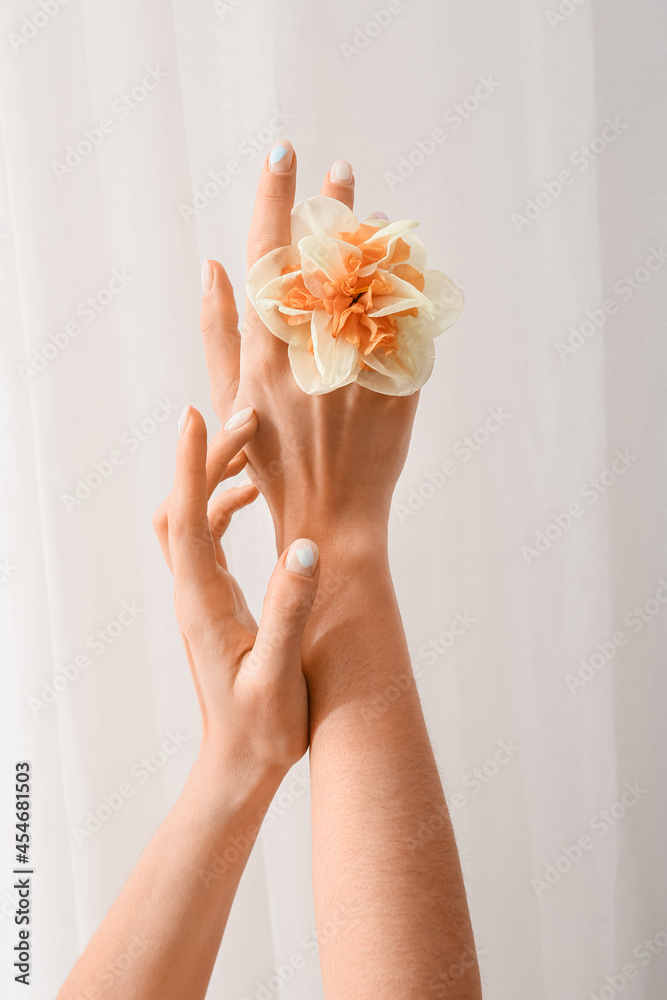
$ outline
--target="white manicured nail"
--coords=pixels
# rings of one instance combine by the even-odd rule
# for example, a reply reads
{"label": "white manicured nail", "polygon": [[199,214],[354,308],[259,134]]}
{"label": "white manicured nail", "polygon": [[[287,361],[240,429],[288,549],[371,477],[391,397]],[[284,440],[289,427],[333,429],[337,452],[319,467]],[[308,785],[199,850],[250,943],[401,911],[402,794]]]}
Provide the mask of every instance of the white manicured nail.
{"label": "white manicured nail", "polygon": [[180,438],[184,432],[186,428],[189,421],[191,407],[189,404],[185,406],[179,419],[178,428],[178,437]]}
{"label": "white manicured nail", "polygon": [[202,284],[203,292],[206,294],[212,290],[214,274],[209,260],[205,260],[202,271]]}
{"label": "white manicured nail", "polygon": [[338,160],[332,166],[330,172],[330,181],[333,183],[340,183],[351,184],[353,177],[353,170],[351,165],[348,161]]}
{"label": "white manicured nail", "polygon": [[230,418],[224,426],[224,430],[231,430],[236,429],[245,424],[250,418],[253,412],[253,407],[246,407],[235,414]]}
{"label": "white manicured nail", "polygon": [[317,545],[313,542],[307,539],[298,539],[291,545],[285,561],[286,568],[290,571],[309,578],[313,576],[316,568],[319,555],[319,551]]}

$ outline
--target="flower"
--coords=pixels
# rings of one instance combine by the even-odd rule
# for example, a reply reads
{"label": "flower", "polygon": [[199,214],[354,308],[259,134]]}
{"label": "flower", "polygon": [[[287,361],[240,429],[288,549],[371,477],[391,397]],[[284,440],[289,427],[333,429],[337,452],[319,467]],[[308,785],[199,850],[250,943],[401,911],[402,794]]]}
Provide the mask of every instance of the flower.
{"label": "flower", "polygon": [[291,244],[264,255],[249,271],[247,289],[251,303],[268,329],[289,345],[288,356],[297,383],[307,394],[323,394],[355,381],[371,390],[390,395],[408,395],[419,389],[431,375],[434,358],[433,338],[448,329],[457,319],[463,307],[463,294],[447,276],[436,270],[425,270],[426,256],[424,246],[413,232],[418,223],[409,219],[393,223],[377,218],[360,223],[352,211],[336,199],[318,195],[294,206],[291,222]]}

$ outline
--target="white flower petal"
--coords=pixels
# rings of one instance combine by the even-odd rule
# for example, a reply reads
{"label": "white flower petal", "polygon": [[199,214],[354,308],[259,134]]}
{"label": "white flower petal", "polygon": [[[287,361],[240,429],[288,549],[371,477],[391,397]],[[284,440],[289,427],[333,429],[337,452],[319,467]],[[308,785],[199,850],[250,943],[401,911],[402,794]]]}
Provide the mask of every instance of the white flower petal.
{"label": "white flower petal", "polygon": [[368,315],[374,318],[414,308],[424,308],[429,315],[434,315],[434,307],[428,298],[413,285],[390,272],[383,272],[382,277],[387,279],[393,285],[393,293],[373,295],[373,309],[368,311]]}
{"label": "white flower petal", "polygon": [[276,289],[275,283],[282,278],[281,271],[286,267],[300,267],[300,256],[297,248],[292,246],[278,248],[267,254],[254,264],[248,275],[246,288],[249,300],[264,323],[271,332],[280,339],[289,344],[294,327],[287,323],[280,311],[277,303],[270,296],[262,297],[267,288],[273,293]]}
{"label": "white flower petal", "polygon": [[355,246],[330,237],[308,236],[299,241],[298,248],[301,258],[304,281],[311,294],[324,297],[325,293],[324,288],[323,275],[330,281],[344,278],[349,272],[346,262],[350,257],[361,259],[361,251]]}
{"label": "white flower petal", "polygon": [[336,199],[319,195],[296,204],[291,214],[291,236],[293,244],[298,244],[300,240],[309,235],[335,237],[340,232],[353,232],[358,229],[359,223],[353,212]]}
{"label": "white flower petal", "polygon": [[298,315],[303,314],[309,317],[313,309],[298,309],[284,305],[284,296],[294,283],[295,279],[301,272],[291,272],[284,275],[279,275],[269,282],[256,293],[256,304],[263,309],[270,309],[275,305],[284,315]]}
{"label": "white flower petal", "polygon": [[322,310],[315,310],[312,317],[311,330],[315,360],[323,381],[329,389],[337,388],[355,380],[359,370],[358,360],[359,350],[341,335],[332,337],[332,317]]}
{"label": "white flower petal", "polygon": [[297,327],[288,349],[288,357],[296,382],[303,391],[309,394],[320,394],[330,391],[323,381],[313,355],[307,347],[310,340],[310,328]]}
{"label": "white flower petal", "polygon": [[436,336],[450,328],[460,315],[464,305],[464,296],[462,291],[442,272],[435,270],[428,270],[424,272],[425,278],[424,294],[431,302],[434,308],[433,322],[435,331],[431,335]]}
{"label": "white flower petal", "polygon": [[406,232],[401,237],[408,245],[410,249],[410,257],[404,262],[416,268],[419,272],[424,272],[426,267],[427,257],[426,250],[421,240],[412,232]]}
{"label": "white flower petal", "polygon": [[275,249],[258,260],[251,268],[247,280],[247,289],[249,300],[254,303],[258,291],[279,275],[285,267],[300,269],[301,265],[300,255],[297,246],[287,246]]}
{"label": "white flower petal", "polygon": [[[383,245],[385,249],[385,256],[377,262],[377,267],[384,269],[394,250],[395,244],[399,238],[403,238],[406,243],[408,241],[407,237],[410,231],[418,225],[418,222],[411,220],[401,220],[382,227],[365,242],[370,243]],[[361,246],[362,250],[364,246],[362,242]]]}
{"label": "white flower petal", "polygon": [[399,351],[386,356],[379,351],[372,355],[365,356],[364,360],[373,370],[362,370],[358,377],[359,384],[380,393],[400,396],[409,395],[420,389],[430,376],[433,366],[435,354],[432,340],[413,335],[406,329],[402,327],[399,337]]}

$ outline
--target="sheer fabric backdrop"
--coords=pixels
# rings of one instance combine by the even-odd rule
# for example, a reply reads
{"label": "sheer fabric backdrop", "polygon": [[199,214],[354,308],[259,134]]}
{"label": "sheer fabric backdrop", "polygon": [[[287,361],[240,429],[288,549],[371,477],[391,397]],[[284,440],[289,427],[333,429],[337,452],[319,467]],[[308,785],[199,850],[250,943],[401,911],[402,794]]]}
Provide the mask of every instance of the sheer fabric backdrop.
{"label": "sheer fabric backdrop", "polygon": [[[466,290],[462,320],[438,341],[435,373],[423,392],[414,439],[392,512],[392,562],[421,696],[454,817],[488,1000],[606,998],[659,1000],[666,983],[664,640],[667,615],[665,367],[665,8],[658,1],[506,0],[503,4],[401,0],[314,5],[303,0],[206,2],[10,0],[0,10],[0,320],[2,324],[0,550],[2,809],[0,939],[4,980],[11,984],[14,762],[29,758],[34,768],[34,997],[51,998],[177,795],[197,751],[198,709],[172,610],[171,582],[151,530],[150,515],[170,488],[178,415],[186,401],[199,406],[215,429],[198,329],[201,262],[209,256],[224,262],[243,301],[245,241],[261,159],[280,136],[292,139],[299,159],[299,198],[315,194],[333,159],[348,158],[356,168],[358,212],[419,219],[432,266],[445,270]],[[310,1000],[322,995],[314,944],[307,760],[287,778],[243,880],[211,986],[211,997]],[[232,564],[257,611],[275,558],[269,517],[261,501],[236,517],[229,544]]]}

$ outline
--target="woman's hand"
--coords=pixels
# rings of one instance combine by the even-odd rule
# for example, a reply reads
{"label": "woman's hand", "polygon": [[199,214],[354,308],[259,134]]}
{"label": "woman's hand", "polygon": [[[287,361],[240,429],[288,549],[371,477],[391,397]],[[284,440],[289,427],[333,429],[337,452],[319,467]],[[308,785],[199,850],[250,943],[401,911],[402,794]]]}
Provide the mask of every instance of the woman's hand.
{"label": "woman's hand", "polygon": [[[419,393],[405,397],[384,396],[354,384],[317,397],[303,393],[292,376],[287,354],[287,345],[271,334],[247,301],[242,339],[238,331],[238,316],[231,286],[223,267],[212,261],[205,264],[201,322],[214,406],[222,423],[233,413],[252,405],[259,418],[259,431],[246,449],[250,472],[271,510],[279,549],[295,534],[312,534],[337,552],[351,544],[384,547],[392,493],[406,458]],[[248,245],[248,267],[270,250],[290,243],[290,216],[296,188],[296,158],[288,142],[280,145],[288,151],[271,169],[270,156],[262,171]],[[324,182],[321,193],[354,207],[354,180],[350,166],[348,180],[342,180],[336,164]],[[231,379],[230,370],[239,373]]]}
{"label": "woman's hand", "polygon": [[308,744],[308,701],[306,684],[301,666],[302,635],[316,592],[319,573],[317,545],[307,539],[298,539],[282,555],[270,581],[258,630],[238,584],[228,570],[221,543],[234,511],[252,502],[259,494],[252,482],[226,490],[207,503],[219,482],[240,471],[245,463],[244,448],[254,437],[258,424],[253,410],[248,410],[233,428],[218,432],[207,451],[206,424],[198,411],[188,406],[181,417],[174,488],[153,519],[165,558],[175,577],[175,607],[203,717],[202,755],[211,763],[232,761],[263,775],[268,771],[280,778],[306,751]]}

